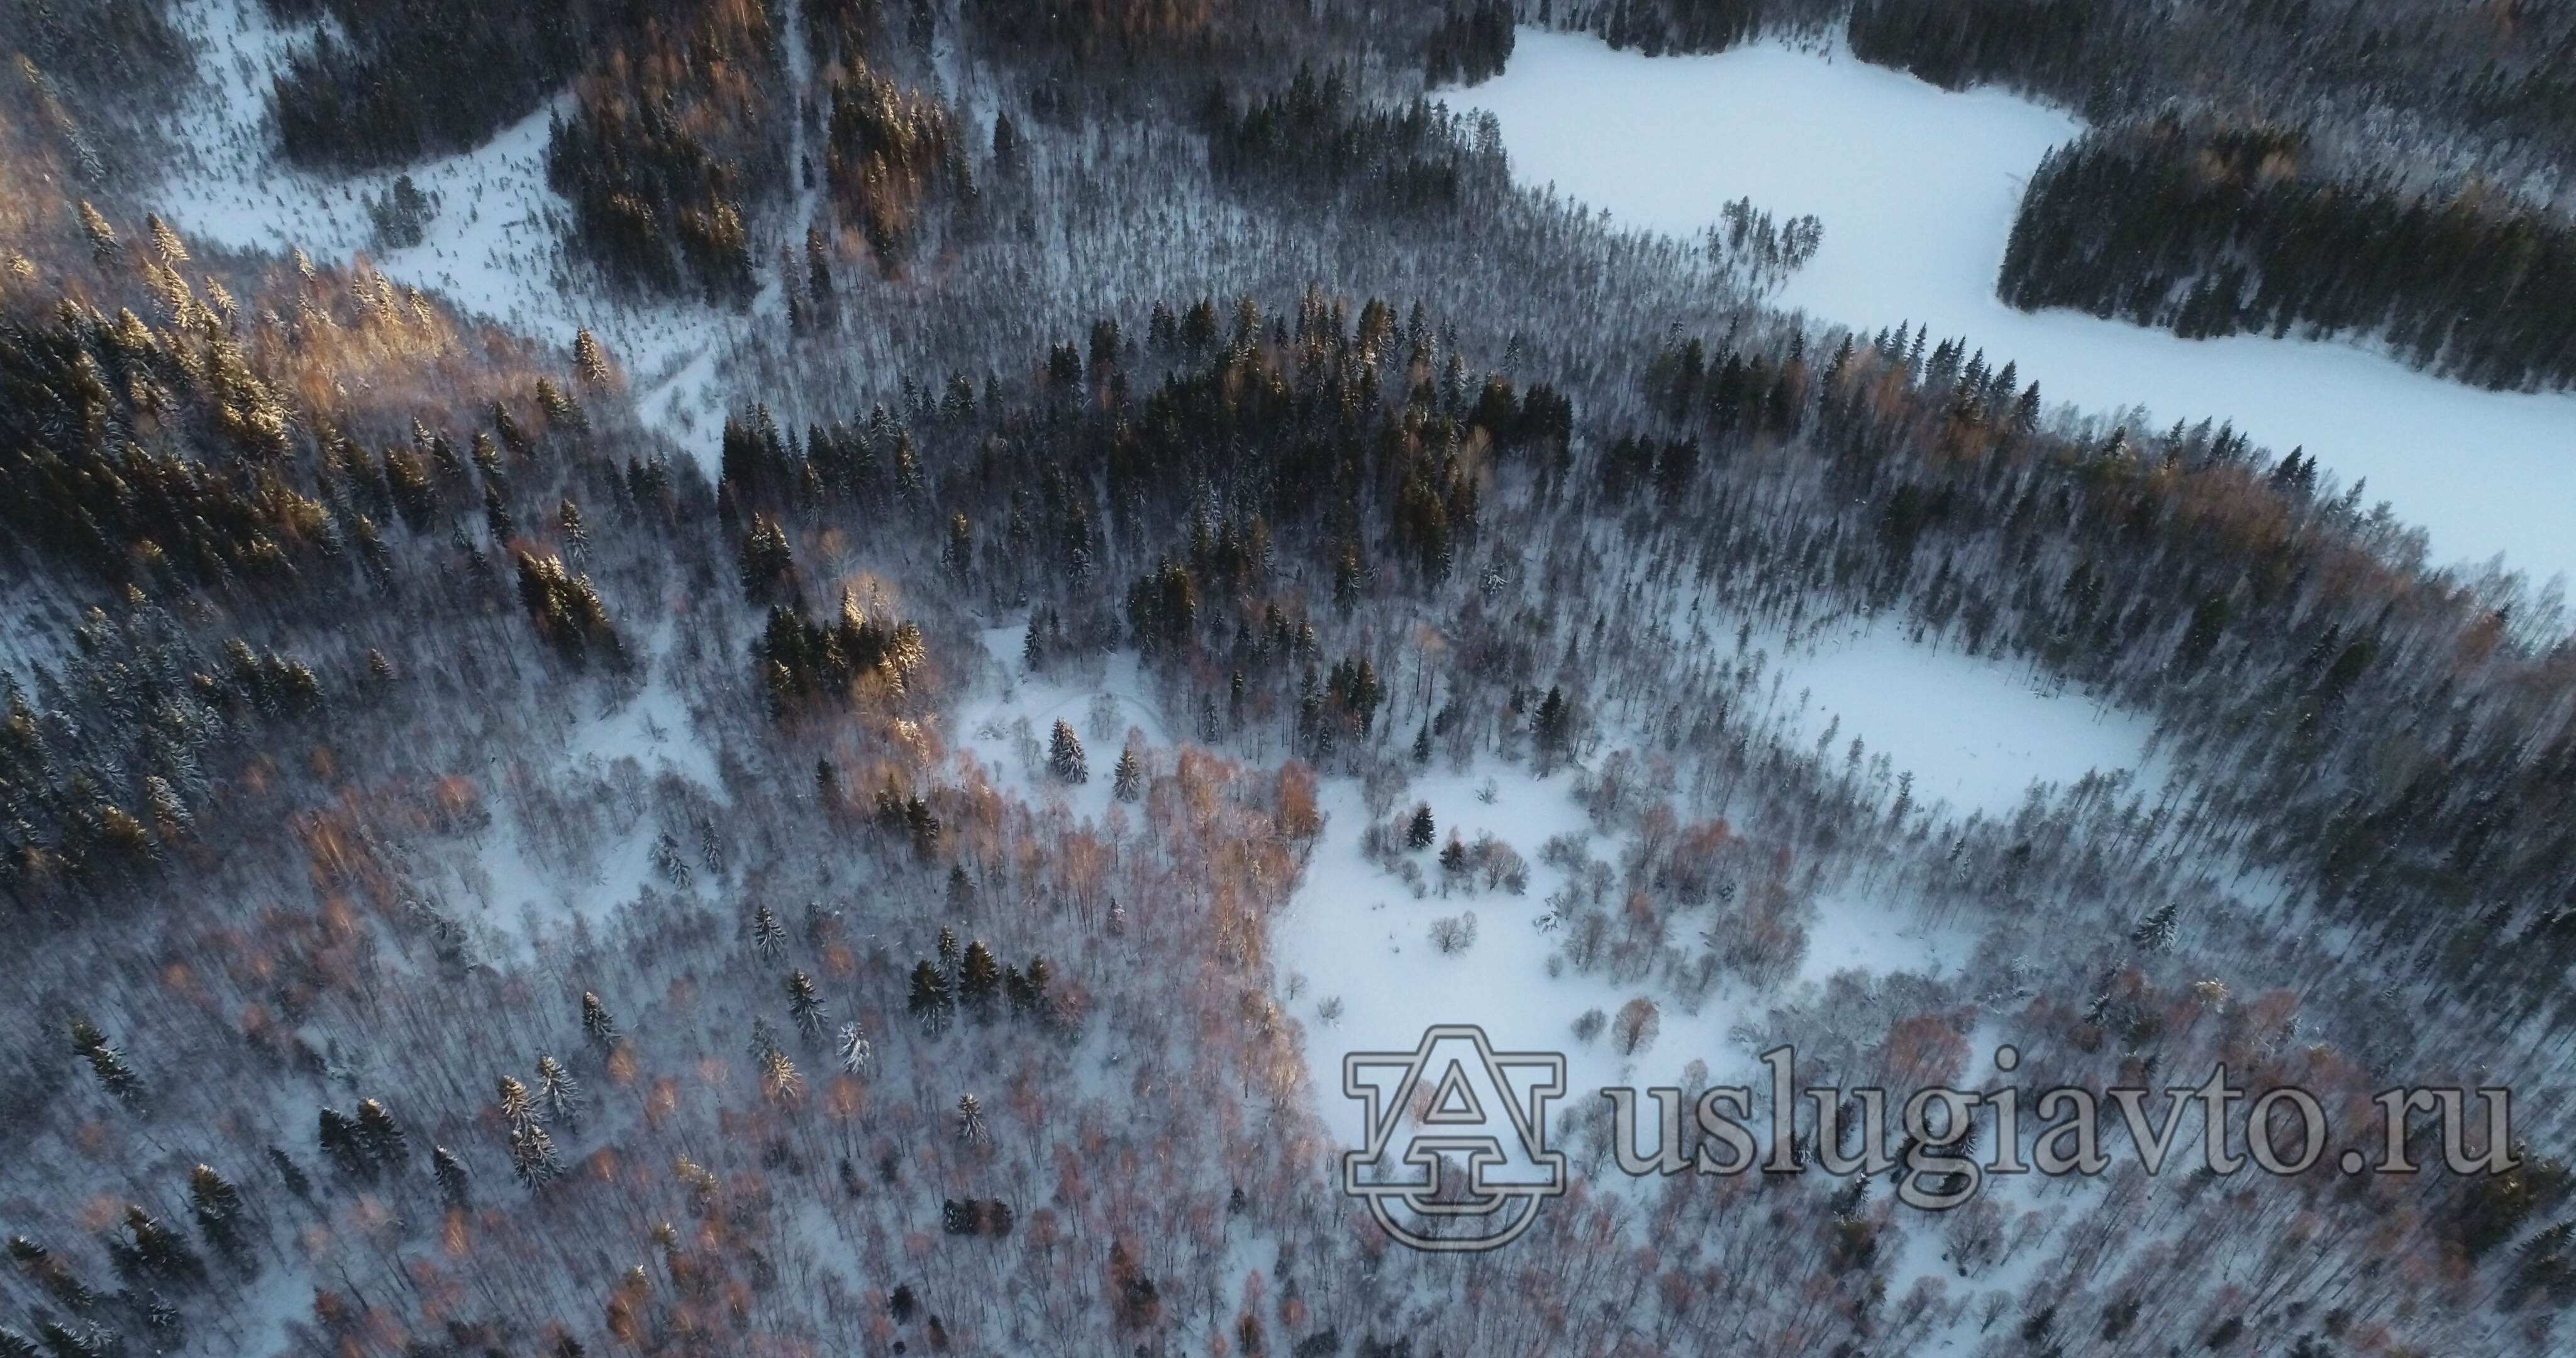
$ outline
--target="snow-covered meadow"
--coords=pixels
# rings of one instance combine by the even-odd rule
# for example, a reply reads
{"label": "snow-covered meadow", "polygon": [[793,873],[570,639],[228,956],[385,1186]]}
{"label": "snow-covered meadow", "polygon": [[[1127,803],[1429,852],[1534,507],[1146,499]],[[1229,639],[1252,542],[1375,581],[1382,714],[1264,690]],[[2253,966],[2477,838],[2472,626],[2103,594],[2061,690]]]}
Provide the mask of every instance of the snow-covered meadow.
{"label": "snow-covered meadow", "polygon": [[1925,804],[1946,800],[1958,811],[2010,812],[2034,781],[2066,786],[2092,772],[2131,771],[2147,787],[2161,781],[2165,767],[2146,750],[2153,725],[2135,714],[2111,708],[2040,676],[2030,665],[1970,656],[1946,647],[1910,641],[1892,624],[1841,629],[1782,648],[1778,663],[1785,693],[1808,698],[1795,720],[1809,740],[1829,741],[1828,758],[1844,759],[1852,739],[1864,741],[1865,753],[1887,755],[1895,772],[1914,774],[1914,799]]}
{"label": "snow-covered meadow", "polygon": [[1903,321],[1927,325],[1934,337],[1965,335],[1995,363],[2014,360],[2049,400],[2104,412],[2143,406],[2158,429],[2176,419],[2227,421],[2280,454],[2302,445],[2346,484],[2367,477],[2364,507],[2385,497],[2401,520],[2429,530],[2433,561],[2484,560],[2497,553],[2536,580],[2576,569],[2576,535],[2567,531],[2568,507],[2576,502],[2576,395],[2484,392],[2417,372],[2357,344],[2239,336],[2196,342],[2070,311],[2016,312],[1994,296],[1994,283],[2022,183],[2044,152],[2082,129],[2075,117],[1996,90],[1952,93],[1850,56],[1759,45],[1719,54],[1649,58],[1582,36],[1523,29],[1505,74],[1443,98],[1497,116],[1517,177],[1609,211],[1618,222],[1690,236],[1716,222],[1722,203],[1744,196],[1779,216],[1815,213],[1826,225],[1822,248],[1775,301],[1819,318],[1874,330]]}
{"label": "snow-covered meadow", "polygon": [[[1738,1026],[1794,993],[1844,970],[1938,974],[1963,965],[1977,940],[1955,930],[1928,928],[1906,903],[1848,891],[1823,891],[1798,911],[1806,942],[1796,965],[1777,985],[1755,987],[1724,976],[1703,996],[1676,996],[1651,979],[1614,983],[1606,971],[1568,965],[1563,899],[1580,875],[1544,847],[1563,836],[1598,864],[1616,865],[1632,836],[1601,836],[1575,794],[1581,766],[1534,779],[1531,767],[1484,756],[1460,770],[1434,763],[1393,798],[1396,811],[1427,803],[1437,826],[1435,846],[1403,855],[1417,874],[1392,871],[1364,853],[1362,836],[1375,817],[1356,779],[1327,779],[1321,793],[1328,827],[1274,942],[1286,1003],[1305,1026],[1307,1057],[1327,1126],[1355,1138],[1361,1110],[1337,1091],[1344,1054],[1408,1050],[1432,1023],[1480,1024],[1501,1048],[1566,1053],[1570,1098],[1612,1083],[1668,1083],[1694,1060],[1720,1076],[1750,1072],[1756,1051]],[[1890,628],[1838,632],[1791,647],[1767,638],[1773,727],[1802,754],[1839,766],[1856,739],[1894,773],[1914,775],[1915,804],[1969,814],[2008,815],[2037,783],[2063,787],[2091,773],[2128,769],[2150,784],[2163,776],[2143,720],[2035,686],[2010,666],[1910,642]],[[1527,884],[1520,892],[1481,881],[1444,889],[1437,848],[1453,835],[1471,845],[1490,834],[1526,864]],[[1632,1055],[1621,1054],[1610,1030],[1579,1036],[1576,1023],[1593,1010],[1609,1016],[1641,994],[1659,1006],[1661,1037]],[[1445,955],[1432,938],[1437,923],[1475,916],[1474,943]],[[1676,926],[1698,931],[1714,919],[1702,910]],[[1620,742],[1608,739],[1589,762],[1596,767]],[[1692,937],[1667,940],[1696,952]]]}
{"label": "snow-covered meadow", "polygon": [[[1664,1004],[1661,1034],[1652,1045],[1625,1057],[1607,1030],[1578,1041],[1572,1025],[1590,1009],[1609,1014],[1647,988],[1549,963],[1566,939],[1547,900],[1568,886],[1564,869],[1538,860],[1541,843],[1560,834],[1590,836],[1585,811],[1569,797],[1570,773],[1533,781],[1528,769],[1479,764],[1464,773],[1434,772],[1415,780],[1398,805],[1429,804],[1444,842],[1453,830],[1467,843],[1490,833],[1529,860],[1528,890],[1442,891],[1435,847],[1406,855],[1425,872],[1424,895],[1362,854],[1362,832],[1373,818],[1354,779],[1331,779],[1321,792],[1328,825],[1293,904],[1279,924],[1274,954],[1292,1012],[1304,1024],[1308,1067],[1325,1125],[1347,1146],[1361,1145],[1361,1106],[1339,1092],[1343,1057],[1352,1052],[1408,1052],[1433,1023],[1480,1025],[1499,1050],[1563,1053],[1567,1058],[1565,1105],[1609,1084],[1667,1084],[1691,1058],[1727,1066],[1728,1033],[1742,1006],[1721,993],[1693,1014]],[[1445,955],[1430,937],[1435,920],[1474,916],[1475,941],[1461,951]],[[1496,790],[1490,805],[1476,795],[1490,778]],[[1596,858],[1612,847],[1595,841]]]}

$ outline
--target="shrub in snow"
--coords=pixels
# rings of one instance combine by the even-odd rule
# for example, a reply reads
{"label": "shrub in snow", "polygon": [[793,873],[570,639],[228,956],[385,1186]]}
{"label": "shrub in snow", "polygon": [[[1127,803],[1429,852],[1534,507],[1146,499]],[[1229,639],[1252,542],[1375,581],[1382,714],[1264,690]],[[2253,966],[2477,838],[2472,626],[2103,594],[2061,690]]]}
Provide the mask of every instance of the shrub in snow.
{"label": "shrub in snow", "polygon": [[1515,895],[1526,889],[1526,863],[1514,849],[1490,834],[1479,836],[1469,851],[1469,863],[1484,890],[1493,890],[1517,878],[1521,884],[1513,889]]}
{"label": "shrub in snow", "polygon": [[1597,1038],[1606,1025],[1607,1017],[1602,1009],[1595,1007],[1588,1010],[1576,1019],[1573,1025],[1573,1033],[1577,1040],[1588,1044]]}
{"label": "shrub in snow", "polygon": [[1613,1041],[1622,1056],[1634,1056],[1652,1045],[1660,1031],[1660,1010],[1653,1000],[1641,995],[1624,1003],[1612,1024]]}
{"label": "shrub in snow", "polygon": [[1582,868],[1589,860],[1588,847],[1589,835],[1580,831],[1559,833],[1547,839],[1540,847],[1540,862],[1563,869],[1570,875],[1579,875]]}
{"label": "shrub in snow", "polygon": [[1362,776],[1364,801],[1372,817],[1385,817],[1391,813],[1398,798],[1410,783],[1409,775],[1402,765],[1380,759],[1369,764]]}
{"label": "shrub in snow", "polygon": [[1437,918],[1430,926],[1430,939],[1437,950],[1445,955],[1456,955],[1469,950],[1476,940],[1477,924],[1475,913],[1470,911],[1458,916]]}

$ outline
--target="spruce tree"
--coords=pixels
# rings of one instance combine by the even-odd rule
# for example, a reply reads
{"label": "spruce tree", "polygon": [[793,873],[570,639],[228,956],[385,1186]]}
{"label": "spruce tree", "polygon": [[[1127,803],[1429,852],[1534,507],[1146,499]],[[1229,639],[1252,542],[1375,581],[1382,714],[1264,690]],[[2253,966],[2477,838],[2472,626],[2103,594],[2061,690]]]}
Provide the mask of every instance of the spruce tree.
{"label": "spruce tree", "polygon": [[115,231],[88,201],[84,200],[76,205],[80,222],[90,245],[95,262],[103,269],[111,267],[118,261],[119,243]]}
{"label": "spruce tree", "polygon": [[793,569],[793,553],[783,530],[775,520],[764,515],[756,517],[739,551],[738,560],[739,579],[747,597],[757,600],[767,597],[773,586]]}
{"label": "spruce tree", "polygon": [[1405,839],[1407,848],[1411,850],[1420,850],[1430,847],[1436,840],[1436,826],[1432,811],[1427,803],[1418,803],[1407,823]]}
{"label": "spruce tree", "polygon": [[23,1235],[12,1235],[5,1248],[13,1264],[35,1279],[42,1288],[59,1302],[77,1313],[88,1314],[100,1299],[96,1291],[80,1281],[63,1262],[42,1245]]}
{"label": "spruce tree", "polygon": [[746,1045],[746,1052],[756,1063],[764,1059],[768,1052],[778,1049],[779,1045],[774,1028],[765,1017],[754,1015],[752,1022],[751,1038]]}
{"label": "spruce tree", "polygon": [[912,1016],[923,1025],[925,1031],[935,1036],[945,1031],[953,1014],[954,1003],[946,977],[942,969],[925,959],[917,965],[912,975],[908,1007]]}
{"label": "spruce tree", "polygon": [[550,1137],[542,1126],[532,1122],[522,1122],[514,1125],[509,1133],[509,1151],[514,1173],[523,1186],[532,1194],[539,1192],[558,1175],[560,1162]]}
{"label": "spruce tree", "polygon": [[1087,781],[1087,768],[1083,749],[1072,727],[1060,718],[1054,723],[1048,761],[1049,772],[1061,782],[1079,784]]}
{"label": "spruce tree", "polygon": [[1143,792],[1141,762],[1133,745],[1129,744],[1123,747],[1113,772],[1113,794],[1119,801],[1132,803],[1138,801]]}
{"label": "spruce tree", "polygon": [[961,966],[958,993],[962,1006],[978,1020],[991,1019],[1000,990],[1000,971],[996,958],[982,941],[976,940],[968,946]]}
{"label": "spruce tree", "polygon": [[120,1348],[112,1334],[101,1326],[93,1325],[84,1330],[74,1331],[48,1316],[37,1320],[38,1335],[54,1358],[113,1358]]}
{"label": "spruce tree", "polygon": [[755,906],[750,925],[750,933],[756,949],[764,961],[775,961],[786,942],[787,933],[771,908],[766,903]]}
{"label": "spruce tree", "polygon": [[310,1179],[296,1162],[281,1147],[271,1146],[267,1151],[272,1165],[279,1175],[281,1181],[296,1198],[309,1203],[313,1200],[313,1189]]}
{"label": "spruce tree", "polygon": [[576,334],[573,354],[575,373],[582,382],[593,387],[605,387],[613,378],[602,347],[587,327],[580,327]]}
{"label": "spruce tree", "polygon": [[1552,770],[1556,761],[1563,756],[1570,739],[1573,721],[1572,707],[1559,687],[1552,686],[1541,703],[1534,719],[1533,732],[1540,757],[1538,771],[1542,777]]}
{"label": "spruce tree", "polygon": [[180,1234],[150,1215],[141,1205],[128,1205],[124,1220],[126,1238],[110,1240],[108,1250],[119,1273],[130,1281],[148,1279],[175,1284],[193,1284],[203,1280],[206,1270]]}
{"label": "spruce tree", "polygon": [[243,1206],[237,1188],[210,1166],[202,1163],[191,1169],[189,1186],[191,1209],[202,1235],[228,1258],[239,1260],[245,1244]]}
{"label": "spruce tree", "polygon": [[819,1040],[829,1019],[828,1010],[821,1001],[809,976],[801,970],[791,970],[785,981],[792,1019],[808,1040]]}
{"label": "spruce tree", "polygon": [[927,860],[933,857],[938,849],[942,824],[940,819],[923,798],[916,794],[908,798],[903,805],[903,825],[917,857]]}
{"label": "spruce tree", "polygon": [[534,1114],[528,1091],[523,1083],[511,1076],[503,1075],[496,1079],[496,1101],[503,1118],[514,1128],[532,1122]]}
{"label": "spruce tree", "polygon": [[132,1107],[139,1103],[143,1091],[140,1078],[125,1061],[121,1052],[109,1043],[101,1032],[84,1017],[75,1016],[68,1022],[74,1050],[86,1059],[101,1087],[120,1102]]}
{"label": "spruce tree", "polygon": [[468,1174],[458,1157],[446,1147],[432,1145],[432,1159],[434,1176],[439,1186],[443,1203],[451,1210],[463,1211],[470,1206],[470,1182]]}
{"label": "spruce tree", "polygon": [[1032,958],[1025,972],[1026,996],[1025,1012],[1043,1024],[1051,1024],[1055,1016],[1055,1011],[1049,992],[1052,976],[1052,969],[1043,954]]}
{"label": "spruce tree", "polygon": [[558,1119],[577,1131],[579,1118],[585,1102],[578,1082],[563,1065],[549,1054],[539,1053],[534,1063],[539,1079],[536,1099],[545,1116]]}
{"label": "spruce tree", "polygon": [[398,1123],[379,1101],[369,1098],[358,1105],[355,1129],[359,1144],[371,1163],[379,1167],[398,1166],[407,1150],[407,1140]]}
{"label": "spruce tree", "polygon": [[560,502],[558,509],[558,525],[565,542],[568,555],[578,562],[586,556],[590,543],[590,537],[582,511],[576,501],[566,496]]}
{"label": "spruce tree", "polygon": [[325,1106],[318,1113],[318,1143],[327,1158],[346,1175],[356,1178],[372,1177],[374,1167],[359,1137],[356,1125],[350,1118],[333,1108]]}
{"label": "spruce tree", "polygon": [[2132,943],[2152,951],[2160,952],[2169,950],[2177,939],[2179,903],[2167,903],[2152,914],[2128,935]]}
{"label": "spruce tree", "polygon": [[154,1353],[174,1353],[183,1350],[186,1344],[187,1330],[183,1314],[155,1290],[148,1293],[145,1299],[144,1326]]}
{"label": "spruce tree", "polygon": [[592,1045],[604,1051],[614,1044],[621,1035],[612,1016],[594,992],[584,991],[581,1002],[581,1022],[585,1037]]}

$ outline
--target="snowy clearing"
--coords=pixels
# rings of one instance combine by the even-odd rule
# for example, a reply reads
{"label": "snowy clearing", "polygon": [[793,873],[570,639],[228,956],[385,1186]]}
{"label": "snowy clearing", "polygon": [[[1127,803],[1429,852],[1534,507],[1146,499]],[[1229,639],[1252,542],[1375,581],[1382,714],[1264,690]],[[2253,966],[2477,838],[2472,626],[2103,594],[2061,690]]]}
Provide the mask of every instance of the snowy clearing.
{"label": "snowy clearing", "polygon": [[[1616,984],[1605,974],[1549,966],[1564,936],[1539,922],[1568,874],[1537,859],[1540,844],[1559,833],[1589,834],[1585,812],[1570,799],[1568,774],[1534,782],[1525,770],[1481,761],[1466,774],[1436,773],[1415,779],[1399,804],[1429,803],[1444,841],[1454,829],[1465,841],[1490,832],[1530,860],[1529,890],[1442,894],[1433,849],[1414,853],[1432,877],[1425,897],[1363,856],[1360,835],[1373,818],[1354,779],[1329,779],[1319,791],[1327,825],[1291,908],[1275,925],[1275,968],[1294,994],[1282,997],[1304,1027],[1307,1062],[1323,1121],[1344,1146],[1362,1145],[1361,1105],[1340,1095],[1342,1057],[1351,1052],[1409,1052],[1432,1023],[1477,1023],[1499,1050],[1561,1052],[1567,1056],[1567,1088],[1557,1108],[1569,1106],[1607,1084],[1668,1084],[1693,1058],[1727,1065],[1728,1031],[1744,1013],[1722,990],[1694,1015],[1665,1002],[1661,1037],[1632,1057],[1622,1057],[1608,1031],[1580,1041],[1571,1026],[1591,1008],[1611,1013],[1652,983]],[[1474,943],[1459,953],[1444,955],[1429,936],[1433,921],[1471,912],[1478,918]],[[1495,803],[1481,803],[1475,792],[1490,776],[1498,785]]]}
{"label": "snowy clearing", "polygon": [[1912,772],[1917,803],[1948,801],[1959,811],[2010,812],[2033,782],[2069,785],[2092,772],[2133,771],[2149,787],[2161,779],[2161,765],[2145,754],[2151,723],[2053,685],[2024,666],[1910,642],[1893,627],[1872,627],[1780,651],[1784,690],[1809,696],[1797,722],[1809,740],[1831,739],[1823,755],[1830,762],[1845,759],[1854,740],[1864,742],[1864,755],[1887,754],[1898,773]]}
{"label": "snowy clearing", "polygon": [[[671,774],[718,796],[723,785],[712,746],[671,681],[671,625],[662,626],[649,647],[648,675],[634,695],[580,721],[558,755],[540,752],[519,770],[496,769],[494,784],[502,814],[447,859],[457,885],[448,900],[476,907],[465,916],[487,949],[517,951],[555,928],[580,921],[597,927],[656,881],[653,846],[663,827],[643,810],[642,792],[650,780]],[[614,833],[593,834],[572,810],[586,806],[610,807]]]}
{"label": "snowy clearing", "polygon": [[[988,783],[1037,808],[1060,800],[1079,820],[1103,820],[1113,801],[1113,772],[1128,730],[1141,729],[1150,745],[1169,748],[1164,723],[1146,696],[1137,657],[1132,651],[1065,661],[1046,674],[1032,676],[1020,657],[1024,629],[1014,626],[984,630],[989,690],[960,706],[955,735],[958,749],[974,758]],[[1070,785],[1048,774],[1046,761],[1052,728],[1059,720],[1071,727],[1084,747],[1086,778]]]}
{"label": "snowy clearing", "polygon": [[2082,129],[2074,117],[1996,90],[1953,93],[1850,57],[1757,46],[1719,54],[1653,58],[1613,50],[1594,38],[1523,29],[1504,75],[1443,97],[1454,105],[1496,114],[1518,177],[1597,206],[1634,225],[1690,236],[1717,221],[1721,203],[1746,195],[1776,215],[1815,213],[1826,225],[1822,247],[1775,303],[1860,328],[1926,323],[1935,337],[1965,335],[1994,361],[2015,360],[2049,400],[2106,412],[2143,404],[2158,425],[2213,416],[2283,453],[2300,444],[2346,482],[2368,477],[2365,504],[2386,497],[2402,519],[2428,529],[2435,562],[2503,556],[2536,580],[2576,569],[2576,537],[2565,530],[2576,496],[2576,395],[2489,393],[2419,373],[2355,344],[2240,336],[2199,342],[2068,311],[2019,313],[1995,298],[1994,283],[2022,182],[2046,151]]}

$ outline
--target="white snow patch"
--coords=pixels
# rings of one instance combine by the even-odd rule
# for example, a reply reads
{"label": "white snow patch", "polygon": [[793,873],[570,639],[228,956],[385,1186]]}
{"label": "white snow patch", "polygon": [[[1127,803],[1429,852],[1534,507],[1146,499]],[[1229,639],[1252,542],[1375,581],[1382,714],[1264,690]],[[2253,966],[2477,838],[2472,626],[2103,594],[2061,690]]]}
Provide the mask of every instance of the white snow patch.
{"label": "white snow patch", "polygon": [[[991,660],[987,690],[959,708],[957,744],[982,765],[989,783],[1035,807],[1060,798],[1077,819],[1102,819],[1114,798],[1113,772],[1128,729],[1141,729],[1150,745],[1168,749],[1172,742],[1160,714],[1147,696],[1136,654],[1125,650],[1106,657],[1068,657],[1042,674],[1030,674],[1022,660],[1023,628],[1014,626],[986,629],[981,638]],[[1054,724],[1060,720],[1072,727],[1084,748],[1087,779],[1070,785],[1047,772],[1047,753]]]}
{"label": "white snow patch", "polygon": [[1806,690],[1810,704],[1797,714],[1797,724],[1811,741],[1833,731],[1832,747],[1821,752],[1829,768],[1843,762],[1854,738],[1864,742],[1864,755],[1887,754],[1898,772],[1912,771],[1917,804],[1948,800],[1959,810],[2011,811],[2034,781],[2066,786],[2090,773],[2129,770],[2146,782],[2161,776],[2161,764],[2144,753],[2153,729],[2147,720],[2058,686],[2029,667],[1911,642],[1893,627],[1879,626],[1844,633],[1780,653],[1786,691]]}
{"label": "white snow patch", "polygon": [[1875,976],[1911,971],[1936,978],[1961,969],[1974,952],[1976,939],[1960,929],[1930,927],[1903,905],[1871,900],[1844,892],[1829,892],[1817,897],[1818,919],[1810,926],[1809,946],[1796,977],[1797,983],[1822,983],[1839,972],[1859,972]]}
{"label": "white snow patch", "polygon": [[1927,323],[1934,337],[1965,335],[1997,365],[2009,359],[2050,398],[2105,412],[2143,403],[2160,422],[2214,416],[2283,454],[2301,444],[2347,482],[2361,477],[2406,520],[2429,529],[2436,561],[2498,553],[2536,579],[2576,569],[2576,535],[2566,532],[2566,509],[2576,498],[2576,395],[2491,393],[2422,374],[2356,344],[2239,336],[2198,342],[2062,309],[2027,315],[1999,302],[1993,288],[2022,184],[2045,151],[2082,131],[2076,118],[1994,89],[1955,94],[1852,57],[1757,45],[1720,54],[1648,58],[1581,36],[1522,29],[1506,73],[1446,99],[1497,115],[1519,179],[1553,187],[1641,226],[1689,236],[1716,222],[1722,202],[1747,195],[1775,214],[1816,213],[1827,228],[1819,254],[1789,282],[1775,304],[1864,329]]}
{"label": "white snow patch", "polygon": [[[493,824],[476,838],[467,856],[451,862],[462,896],[481,906],[471,919],[485,939],[524,945],[549,928],[578,918],[598,925],[655,879],[651,848],[663,825],[651,815],[634,815],[609,838],[565,840],[558,851],[532,839],[511,796],[496,778],[492,791]],[[562,788],[569,772],[605,797],[637,797],[627,809],[640,810],[641,783],[672,771],[721,797],[722,782],[714,753],[666,675],[672,625],[666,622],[655,635],[647,683],[635,696],[569,730],[563,752],[532,777],[541,786]],[[698,845],[688,840],[682,848],[694,860]],[[619,764],[631,760],[635,770],[621,775]]]}
{"label": "white snow patch", "polygon": [[[1453,828],[1468,842],[1489,831],[1529,860],[1528,894],[1487,891],[1440,896],[1434,849],[1414,853],[1434,881],[1432,894],[1417,900],[1408,885],[1362,856],[1361,833],[1371,820],[1360,785],[1348,777],[1325,780],[1318,794],[1328,822],[1291,905],[1274,923],[1274,965],[1280,976],[1306,978],[1287,1006],[1303,1026],[1306,1060],[1325,1125],[1345,1148],[1363,1145],[1362,1105],[1340,1094],[1344,1055],[1356,1052],[1410,1052],[1433,1024],[1469,1023],[1482,1027],[1498,1050],[1564,1053],[1568,1086],[1550,1116],[1613,1084],[1666,1084],[1693,1058],[1727,1070],[1738,1047],[1727,1034],[1745,1011],[1728,996],[1744,987],[1722,980],[1700,1012],[1686,1013],[1650,979],[1625,984],[1567,967],[1550,976],[1549,960],[1563,934],[1540,927],[1548,896],[1564,885],[1564,871],[1538,861],[1539,846],[1552,836],[1590,829],[1584,811],[1570,799],[1566,774],[1534,782],[1525,770],[1482,761],[1463,774],[1435,773],[1415,779],[1397,805],[1430,804],[1444,843]],[[1634,1057],[1620,1057],[1609,1031],[1579,1042],[1571,1025],[1590,1008],[1611,1014],[1640,993],[1659,1001],[1661,1036]],[[1433,920],[1472,911],[1478,916],[1477,939],[1465,952],[1444,956],[1428,937]],[[1498,787],[1496,801],[1486,805],[1476,794],[1490,776]],[[1319,1011],[1338,999],[1341,1013],[1329,1022]],[[1596,858],[1611,851],[1596,842]]]}
{"label": "white snow patch", "polygon": [[721,787],[721,777],[710,748],[669,679],[668,666],[661,658],[667,651],[673,624],[664,622],[650,650],[655,657],[646,686],[633,699],[592,719],[574,733],[569,754],[575,764],[595,759],[606,764],[630,756],[650,772],[667,764],[685,777],[711,789]]}
{"label": "white snow patch", "polygon": [[31,577],[0,584],[0,669],[23,688],[29,687],[39,669],[58,672],[72,655],[73,633],[79,622],[75,606],[50,586]]}

